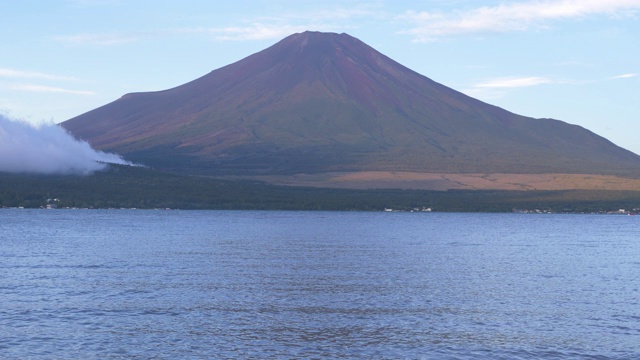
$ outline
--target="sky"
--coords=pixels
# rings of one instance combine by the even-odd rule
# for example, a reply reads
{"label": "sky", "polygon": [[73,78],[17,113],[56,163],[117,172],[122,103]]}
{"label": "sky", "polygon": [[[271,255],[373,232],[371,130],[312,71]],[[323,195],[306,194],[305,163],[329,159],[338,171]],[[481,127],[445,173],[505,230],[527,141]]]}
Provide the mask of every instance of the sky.
{"label": "sky", "polygon": [[468,95],[518,114],[538,118],[552,118],[582,126],[640,155],[640,0],[560,0],[484,1],[464,0],[363,1],[243,0],[230,1],[188,0],[0,0],[0,115],[34,124],[58,123],[113,101],[127,93],[168,89],[182,84],[271,46],[288,35],[306,30],[347,33],[358,38],[396,61],[429,78]]}

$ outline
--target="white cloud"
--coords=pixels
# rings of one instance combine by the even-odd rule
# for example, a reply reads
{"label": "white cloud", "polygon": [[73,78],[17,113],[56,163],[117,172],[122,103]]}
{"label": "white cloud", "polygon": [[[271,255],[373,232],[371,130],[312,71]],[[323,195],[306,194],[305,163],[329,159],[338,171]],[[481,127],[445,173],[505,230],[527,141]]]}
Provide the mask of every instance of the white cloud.
{"label": "white cloud", "polygon": [[53,39],[59,42],[71,45],[85,45],[108,46],[136,42],[141,40],[142,36],[133,34],[112,33],[106,34],[92,33],[84,33],[86,34],[64,35],[53,36]]}
{"label": "white cloud", "polygon": [[338,29],[344,30],[345,27],[336,26],[328,24],[304,25],[285,25],[262,23],[254,23],[244,26],[217,27],[215,28],[200,28],[184,29],[177,31],[180,33],[200,33],[210,35],[214,40],[221,41],[241,41],[264,40],[278,40],[295,33],[300,33],[308,30],[313,31],[338,31]]}
{"label": "white cloud", "polygon": [[509,91],[513,89],[531,87],[546,84],[568,84],[572,82],[554,80],[543,77],[504,77],[500,78],[492,79],[476,83],[465,89],[462,92],[472,97],[487,101],[503,98]]}
{"label": "white cloud", "polygon": [[509,78],[503,78],[495,79],[475,84],[473,87],[478,88],[515,88],[535,86],[543,84],[555,83],[550,79],[542,77],[511,77]]}
{"label": "white cloud", "polygon": [[628,74],[623,74],[611,77],[609,79],[613,80],[614,79],[618,79],[631,78],[636,77],[639,75],[635,73],[626,73]]}
{"label": "white cloud", "polygon": [[68,0],[66,1],[70,3],[80,7],[92,7],[97,6],[114,5],[118,5],[122,2],[119,0]]}
{"label": "white cloud", "polygon": [[37,79],[44,80],[54,80],[73,81],[77,80],[76,78],[37,72],[24,71],[12,69],[4,68],[0,68],[0,77],[9,78]]}
{"label": "white cloud", "polygon": [[534,28],[545,28],[549,21],[584,17],[595,15],[625,15],[634,14],[640,10],[640,0],[549,0],[545,1],[535,1],[507,3],[491,7],[481,7],[465,11],[458,11],[450,13],[424,12],[409,11],[399,18],[413,22],[416,26],[402,33],[413,35],[416,41],[431,41],[443,36],[472,33],[522,31]]}
{"label": "white cloud", "polygon": [[[169,28],[135,32],[90,33],[51,36],[53,40],[69,45],[86,46],[108,46],[139,42],[144,40],[172,36],[181,36],[193,34],[205,34],[218,41],[245,41],[279,39],[295,33],[308,30],[323,31],[342,31],[353,28],[351,19],[358,18],[375,19],[392,17],[379,10],[380,6],[375,4],[356,4],[350,7],[337,7],[328,9],[324,6],[313,6],[305,11],[295,12],[279,12],[274,17],[268,14],[247,19],[240,24],[228,26],[207,26],[180,28]],[[73,0],[81,4],[102,3],[102,0]],[[105,0],[109,4],[109,0]]]}
{"label": "white cloud", "polygon": [[150,32],[135,34],[82,34],[66,36],[53,36],[54,40],[71,45],[86,46],[110,46],[138,42],[143,40],[168,36],[182,36],[192,34],[202,34],[210,36],[215,40],[220,41],[239,41],[256,40],[279,39],[294,33],[312,29],[323,28],[323,26],[315,26],[291,25],[280,23],[275,20],[273,23],[263,22],[255,22],[247,25],[239,26],[217,27],[200,27],[176,29],[171,30],[167,29]]}
{"label": "white cloud", "polygon": [[610,80],[632,78],[639,76],[639,74],[633,73],[627,73],[603,79],[595,80],[583,80],[579,81],[566,79],[560,80],[543,77],[537,77],[533,76],[527,77],[506,77],[491,79],[476,83],[461,91],[470,96],[486,100],[498,99],[504,97],[509,90],[513,89],[530,87],[547,84],[580,85],[595,83]]}
{"label": "white cloud", "polygon": [[210,35],[216,40],[225,41],[263,40],[270,39],[278,39],[292,34],[298,32],[308,30],[306,26],[284,25],[280,25],[257,23],[244,26],[209,28],[196,28],[179,30],[183,33],[202,33]]}
{"label": "white cloud", "polygon": [[376,19],[389,17],[389,15],[381,12],[376,4],[358,4],[351,7],[337,7],[329,9],[323,6],[317,7],[299,12],[282,12],[274,16],[266,15],[250,19],[243,23],[235,26],[200,27],[181,29],[172,32],[179,34],[206,34],[218,41],[241,41],[281,39],[294,33],[300,33],[308,30],[315,31],[343,31],[354,28],[352,19],[357,18]]}
{"label": "white cloud", "polygon": [[129,165],[135,165],[123,160],[118,154],[106,153],[92,149],[87,142],[76,140],[60,126],[51,124],[35,127],[27,123],[13,120],[0,114],[0,171],[18,173],[67,174],[88,174],[106,168],[106,163]]}
{"label": "white cloud", "polygon": [[77,90],[73,90],[57,87],[47,86],[43,85],[25,84],[20,84],[11,86],[12,89],[17,90],[31,92],[57,93],[61,93],[79,95],[95,95],[95,92],[91,91]]}

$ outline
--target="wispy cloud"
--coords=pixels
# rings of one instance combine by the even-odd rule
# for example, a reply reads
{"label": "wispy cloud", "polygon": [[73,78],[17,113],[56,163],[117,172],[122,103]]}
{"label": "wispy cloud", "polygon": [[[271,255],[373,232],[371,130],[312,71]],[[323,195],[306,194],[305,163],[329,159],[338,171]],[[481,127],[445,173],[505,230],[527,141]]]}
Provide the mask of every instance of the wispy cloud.
{"label": "wispy cloud", "polygon": [[343,31],[354,27],[350,21],[356,18],[376,18],[382,15],[375,5],[358,5],[353,7],[339,7],[329,10],[322,8],[293,13],[281,13],[276,16],[263,16],[249,20],[240,25],[216,27],[199,27],[176,30],[177,33],[185,34],[194,33],[210,35],[216,41],[243,41],[277,39],[296,33],[308,30],[321,31]]}
{"label": "wispy cloud", "polygon": [[505,77],[489,79],[472,84],[461,91],[470,96],[486,100],[502,98],[510,91],[514,89],[531,87],[548,84],[561,85],[581,85],[597,83],[611,80],[632,78],[640,76],[640,74],[634,73],[628,73],[606,78],[586,80],[578,80],[556,79],[545,77],[530,76],[526,77]]}
{"label": "wispy cloud", "polygon": [[548,0],[546,1],[534,1],[511,3],[506,3],[491,7],[481,7],[469,10],[446,13],[438,12],[422,12],[410,11],[400,16],[401,19],[409,21],[414,24],[413,28],[402,32],[414,36],[415,41],[431,41],[441,37],[462,34],[519,31],[524,31],[533,28],[546,28],[550,21],[600,15],[617,16],[635,14],[640,10],[640,0],[584,0],[580,1],[572,0]]}
{"label": "wispy cloud", "polygon": [[268,39],[277,39],[298,32],[308,30],[306,26],[288,25],[282,25],[258,23],[254,23],[246,26],[239,26],[221,27],[203,28],[205,27],[177,30],[181,33],[198,33],[210,35],[216,40],[223,41],[265,40]]}
{"label": "wispy cloud", "polygon": [[29,84],[17,84],[10,87],[15,90],[31,92],[50,93],[61,93],[79,95],[95,95],[96,93],[92,91],[78,90],[74,90],[57,87],[47,86],[43,85]]}
{"label": "wispy cloud", "polygon": [[38,72],[23,71],[14,69],[0,68],[0,77],[7,78],[37,79],[42,80],[54,80],[73,81],[77,80],[76,78],[65,76],[56,75]]}
{"label": "wispy cloud", "polygon": [[473,87],[478,88],[514,88],[529,87],[544,84],[554,83],[554,81],[550,79],[542,77],[511,77],[509,78],[503,78],[495,79],[475,84]]}
{"label": "wispy cloud", "polygon": [[68,3],[81,7],[93,7],[98,6],[113,5],[117,5],[121,4],[121,0],[67,0]]}
{"label": "wispy cloud", "polygon": [[198,34],[207,36],[216,41],[239,41],[276,40],[292,34],[308,30],[321,31],[344,31],[354,28],[355,19],[365,19],[369,20],[384,17],[389,18],[388,14],[382,12],[381,7],[377,4],[355,4],[351,6],[339,6],[329,9],[325,6],[318,6],[314,5],[304,10],[288,12],[283,10],[275,15],[267,14],[251,18],[244,19],[243,21],[225,26],[204,26],[165,30],[161,32],[164,36],[169,35],[181,35]]}
{"label": "wispy cloud", "polygon": [[623,74],[615,76],[613,76],[609,78],[610,80],[617,79],[621,79],[637,77],[639,75],[636,73],[626,73],[628,74]]}
{"label": "wispy cloud", "polygon": [[505,77],[490,79],[475,83],[461,91],[470,96],[484,100],[494,100],[505,97],[509,91],[517,89],[537,86],[547,84],[569,84],[573,82],[555,80],[545,77],[528,76],[530,77]]}
{"label": "wispy cloud", "polygon": [[117,45],[136,42],[144,38],[139,34],[115,33],[82,33],[84,34],[66,35],[59,35],[51,37],[56,41],[70,45],[82,45],[105,46]]}
{"label": "wispy cloud", "polygon": [[294,33],[312,29],[324,30],[329,27],[322,25],[293,25],[274,20],[273,22],[253,22],[249,24],[235,26],[217,27],[198,27],[174,29],[165,29],[134,34],[83,34],[59,36],[54,36],[53,39],[64,44],[78,46],[114,46],[123,44],[140,42],[145,40],[170,36],[187,36],[195,34],[208,36],[217,41],[246,41],[255,40],[278,39]]}
{"label": "wispy cloud", "polygon": [[390,14],[384,11],[380,4],[372,3],[362,3],[347,7],[341,6],[333,7],[322,6],[302,12],[283,14],[279,15],[278,18],[290,20],[299,20],[307,22],[320,22],[325,23],[329,21],[352,20],[357,18],[364,19],[372,19],[389,18]]}
{"label": "wispy cloud", "polygon": [[[295,12],[279,12],[275,15],[268,14],[246,19],[240,22],[213,26],[198,26],[178,28],[149,29],[145,31],[132,32],[86,33],[59,35],[51,36],[53,40],[64,44],[76,46],[114,46],[123,44],[140,42],[145,40],[175,36],[202,35],[207,36],[216,41],[249,41],[275,39],[280,39],[293,33],[309,30],[324,31],[342,31],[353,28],[353,20],[357,18],[367,20],[393,17],[382,11],[379,4],[362,3],[351,6],[339,6],[329,9],[322,5],[314,5],[304,10]],[[102,4],[103,0],[73,0],[74,3],[91,5],[95,3]],[[107,4],[112,3],[108,0],[104,0]]]}

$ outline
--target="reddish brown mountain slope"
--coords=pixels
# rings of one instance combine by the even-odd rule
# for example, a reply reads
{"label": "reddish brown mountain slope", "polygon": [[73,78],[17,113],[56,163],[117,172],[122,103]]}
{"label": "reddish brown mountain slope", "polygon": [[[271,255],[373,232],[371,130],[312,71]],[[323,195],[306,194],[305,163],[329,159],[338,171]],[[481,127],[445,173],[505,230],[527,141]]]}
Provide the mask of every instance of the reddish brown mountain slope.
{"label": "reddish brown mountain slope", "polygon": [[574,173],[637,174],[640,168],[640,157],[583,128],[556,120],[527,118],[484,103],[435,82],[397,63],[357,39],[345,34],[307,32],[292,35],[264,50],[186,84],[165,91],[128,94],[113,102],[67,121],[61,126],[100,149],[121,153],[129,159],[156,167],[191,173],[220,174],[274,174],[369,170],[464,173]]}

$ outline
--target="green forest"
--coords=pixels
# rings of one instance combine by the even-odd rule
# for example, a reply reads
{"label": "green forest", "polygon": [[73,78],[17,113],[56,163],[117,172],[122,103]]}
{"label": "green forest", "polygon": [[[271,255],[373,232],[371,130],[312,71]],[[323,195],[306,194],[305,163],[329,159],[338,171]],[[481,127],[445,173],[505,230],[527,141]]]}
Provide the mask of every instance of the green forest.
{"label": "green forest", "polygon": [[378,211],[389,209],[400,211],[419,211],[427,209],[450,212],[488,212],[535,211],[575,213],[616,212],[620,209],[633,212],[640,208],[640,192],[624,191],[486,191],[472,190],[438,191],[389,189],[362,190],[336,189],[278,186],[252,181],[236,181],[194,176],[183,176],[155,171],[151,169],[112,165],[108,170],[86,176],[72,175],[33,175],[0,173],[0,207],[47,208],[73,208],[208,209],[305,210]]}

